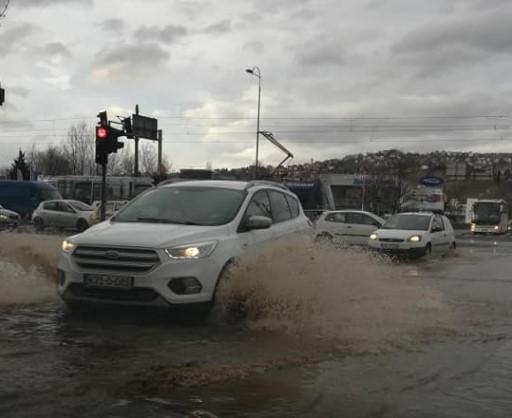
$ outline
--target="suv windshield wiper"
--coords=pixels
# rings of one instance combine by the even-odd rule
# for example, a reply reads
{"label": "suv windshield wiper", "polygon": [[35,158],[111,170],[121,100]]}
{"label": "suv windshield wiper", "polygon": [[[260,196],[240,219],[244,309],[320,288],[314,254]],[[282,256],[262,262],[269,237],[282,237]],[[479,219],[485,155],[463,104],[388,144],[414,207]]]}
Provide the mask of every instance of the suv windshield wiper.
{"label": "suv windshield wiper", "polygon": [[135,219],[135,222],[139,222],[158,223],[178,223],[166,219],[160,218],[143,217],[139,217]]}

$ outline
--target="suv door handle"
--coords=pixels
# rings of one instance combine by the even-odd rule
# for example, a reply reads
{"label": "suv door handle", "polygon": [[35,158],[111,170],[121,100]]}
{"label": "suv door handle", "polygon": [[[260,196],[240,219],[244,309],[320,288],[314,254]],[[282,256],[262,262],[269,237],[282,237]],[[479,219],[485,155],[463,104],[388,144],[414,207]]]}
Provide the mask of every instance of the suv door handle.
{"label": "suv door handle", "polygon": [[351,229],[353,227],[351,225],[347,225],[347,229]]}

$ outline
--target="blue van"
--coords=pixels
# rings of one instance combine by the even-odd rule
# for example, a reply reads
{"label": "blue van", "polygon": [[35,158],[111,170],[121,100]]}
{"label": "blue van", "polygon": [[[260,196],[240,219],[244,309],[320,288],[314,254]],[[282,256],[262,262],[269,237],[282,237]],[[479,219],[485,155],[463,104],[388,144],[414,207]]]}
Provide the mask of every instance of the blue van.
{"label": "blue van", "polygon": [[29,217],[38,206],[41,201],[59,199],[62,197],[55,188],[49,184],[44,182],[20,181],[0,181],[0,204],[5,208],[16,212],[23,217]]}

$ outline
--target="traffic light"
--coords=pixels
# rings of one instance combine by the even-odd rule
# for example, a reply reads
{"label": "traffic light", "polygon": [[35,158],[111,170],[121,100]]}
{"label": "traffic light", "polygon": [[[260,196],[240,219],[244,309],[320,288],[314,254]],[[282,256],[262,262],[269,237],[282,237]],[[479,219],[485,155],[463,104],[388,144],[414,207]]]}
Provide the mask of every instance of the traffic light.
{"label": "traffic light", "polygon": [[132,138],[134,137],[133,132],[131,118],[129,117],[122,119],[122,124],[127,138]]}
{"label": "traffic light", "polygon": [[99,121],[96,127],[96,164],[107,164],[108,160],[108,154],[113,153],[124,147],[124,143],[120,142],[118,138],[125,135],[124,131],[111,127],[108,121],[107,112],[103,111],[98,114]]}

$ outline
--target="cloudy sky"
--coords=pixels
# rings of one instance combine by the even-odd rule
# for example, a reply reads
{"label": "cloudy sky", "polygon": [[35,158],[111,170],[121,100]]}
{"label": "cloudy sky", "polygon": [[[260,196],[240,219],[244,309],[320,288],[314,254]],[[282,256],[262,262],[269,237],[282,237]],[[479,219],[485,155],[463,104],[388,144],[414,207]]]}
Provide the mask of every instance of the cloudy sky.
{"label": "cloudy sky", "polygon": [[[0,23],[0,82],[7,92],[6,104],[0,108],[0,166],[9,163],[19,147],[29,149],[32,143],[41,149],[64,140],[70,124],[82,120],[94,125],[96,113],[107,108],[110,116],[129,115],[137,102],[143,114],[157,117],[164,136],[164,151],[175,168],[203,168],[209,160],[214,168],[246,166],[254,161],[258,79],[243,70],[258,65],[262,74],[261,129],[269,131],[295,154],[295,162],[342,157],[350,153],[392,148],[423,151],[438,149],[484,151],[512,151],[512,4],[506,0],[250,0],[11,0],[6,16]],[[277,164],[282,156],[271,144],[263,143],[260,155],[264,163]]]}

